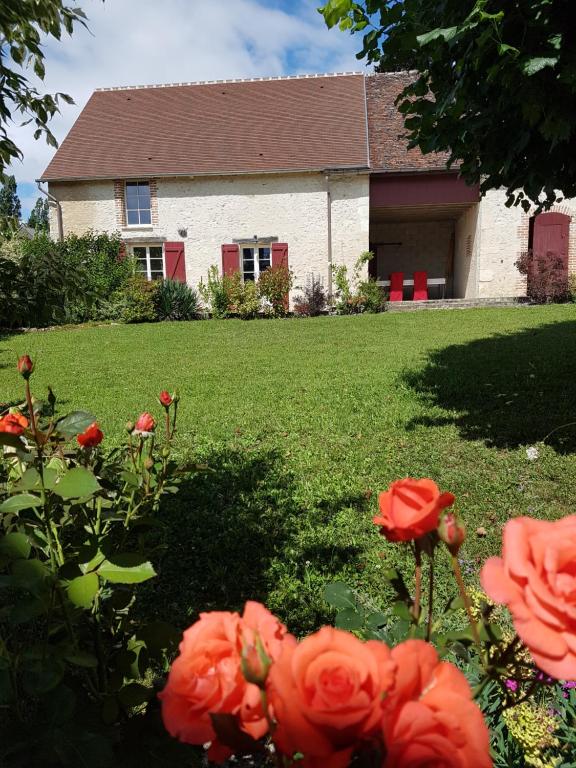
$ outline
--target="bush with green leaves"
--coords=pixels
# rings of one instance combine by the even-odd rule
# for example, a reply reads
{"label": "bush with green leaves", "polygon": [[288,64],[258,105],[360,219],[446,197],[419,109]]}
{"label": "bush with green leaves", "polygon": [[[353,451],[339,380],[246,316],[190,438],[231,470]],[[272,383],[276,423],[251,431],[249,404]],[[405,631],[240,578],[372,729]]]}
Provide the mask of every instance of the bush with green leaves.
{"label": "bush with green leaves", "polygon": [[157,318],[162,321],[169,320],[193,320],[198,318],[201,314],[202,310],[198,294],[193,288],[182,282],[166,279],[159,283],[154,296]]}
{"label": "bush with green leaves", "polygon": [[[9,259],[2,259],[0,271],[0,294],[9,298],[0,305],[0,325],[15,327],[46,326],[75,320],[75,307],[82,305],[88,312],[96,297],[90,282],[90,275],[85,263],[72,264],[65,248],[60,244],[52,242],[44,233],[31,240],[19,239],[16,253]],[[13,265],[6,265],[7,260]]]}
{"label": "bush with green leaves", "polygon": [[358,314],[364,312],[381,312],[385,307],[385,299],[384,294],[374,280],[362,277],[364,267],[375,255],[368,251],[362,254],[355,263],[351,277],[348,273],[347,265],[332,265],[332,273],[335,286],[334,297],[334,309],[339,314]]}
{"label": "bush with green leaves", "polygon": [[264,310],[274,317],[283,317],[287,314],[289,305],[288,300],[289,292],[293,285],[293,274],[288,267],[281,264],[279,265],[270,267],[260,274],[258,282],[258,293],[265,303]]}
{"label": "bush with green leaves", "polygon": [[160,283],[148,280],[142,275],[137,273],[128,279],[123,287],[117,291],[111,296],[107,306],[110,309],[118,312],[118,317],[110,317],[107,319],[117,319],[122,322],[128,323],[154,322],[158,319],[156,307],[156,294]]}
{"label": "bush with green leaves", "polygon": [[138,601],[139,585],[155,577],[158,560],[164,548],[162,526],[157,517],[160,498],[177,490],[171,446],[176,426],[178,397],[164,392],[159,396],[163,414],[160,423],[148,412],[127,426],[125,445],[104,451],[105,437],[92,414],[81,410],[60,416],[55,395],[50,389],[45,402],[32,395],[29,380],[35,366],[27,355],[18,360],[18,369],[25,380],[22,404],[0,414],[0,581],[3,597],[0,613],[0,702],[3,709],[0,744],[0,763],[5,766],[60,765],[89,766],[132,765],[118,756],[118,750],[131,751],[135,745],[121,742],[134,717],[147,718],[148,703],[155,699],[153,674],[164,669],[180,635],[170,624],[144,620]]}
{"label": "bush with green leaves", "polygon": [[262,304],[257,283],[254,281],[248,280],[244,281],[240,272],[237,272],[225,279],[228,281],[229,309],[230,313],[237,316],[242,319],[253,319],[261,312]]}
{"label": "bush with green leaves", "polygon": [[228,317],[230,313],[230,300],[231,278],[225,275],[221,275],[216,264],[209,267],[206,284],[202,279],[198,287],[199,293],[210,312],[212,318],[217,319],[222,319]]}

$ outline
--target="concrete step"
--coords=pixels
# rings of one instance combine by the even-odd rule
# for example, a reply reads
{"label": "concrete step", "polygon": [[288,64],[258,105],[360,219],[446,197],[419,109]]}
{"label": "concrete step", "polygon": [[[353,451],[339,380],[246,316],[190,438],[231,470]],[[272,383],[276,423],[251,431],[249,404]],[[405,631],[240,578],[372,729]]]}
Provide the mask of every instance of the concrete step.
{"label": "concrete step", "polygon": [[514,297],[504,298],[480,298],[458,299],[446,299],[419,301],[410,301],[388,302],[386,306],[386,311],[393,312],[446,309],[461,309],[476,308],[499,307],[512,307],[527,306],[526,299]]}

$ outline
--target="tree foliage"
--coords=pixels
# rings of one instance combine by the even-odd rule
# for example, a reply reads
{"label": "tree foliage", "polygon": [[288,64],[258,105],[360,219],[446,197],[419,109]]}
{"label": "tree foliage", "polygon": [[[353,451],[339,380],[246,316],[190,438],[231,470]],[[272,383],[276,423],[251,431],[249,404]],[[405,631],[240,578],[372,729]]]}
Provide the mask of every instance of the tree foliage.
{"label": "tree foliage", "polygon": [[404,118],[409,147],[418,147],[425,153],[443,151],[450,152],[450,165],[457,165],[468,183],[480,183],[482,191],[505,187],[509,204],[521,204],[527,211],[531,203],[548,208],[556,199],[558,189],[567,197],[576,197],[576,10],[565,0],[355,0],[329,0],[320,10],[328,25],[364,35],[362,50],[356,55],[383,70],[416,69],[413,82],[404,90],[396,103]]}
{"label": "tree foliage", "polygon": [[43,37],[52,37],[60,41],[63,30],[71,35],[75,23],[84,23],[85,15],[81,9],[68,6],[61,0],[12,0],[0,3],[0,176],[14,159],[22,159],[22,152],[8,134],[8,127],[18,113],[26,123],[33,123],[35,127],[34,137],[38,140],[43,134],[50,145],[57,146],[56,140],[48,127],[48,122],[59,110],[59,102],[73,103],[71,97],[63,93],[41,94],[27,76],[27,70],[31,68],[36,76],[43,80],[45,75],[44,54],[42,47]]}
{"label": "tree foliage", "polygon": [[21,204],[17,192],[17,186],[14,176],[7,176],[0,190],[0,218],[4,221],[10,220],[15,223],[19,221],[21,213]]}
{"label": "tree foliage", "polygon": [[49,204],[47,199],[41,197],[37,199],[28,219],[28,225],[39,232],[48,232],[49,228]]}

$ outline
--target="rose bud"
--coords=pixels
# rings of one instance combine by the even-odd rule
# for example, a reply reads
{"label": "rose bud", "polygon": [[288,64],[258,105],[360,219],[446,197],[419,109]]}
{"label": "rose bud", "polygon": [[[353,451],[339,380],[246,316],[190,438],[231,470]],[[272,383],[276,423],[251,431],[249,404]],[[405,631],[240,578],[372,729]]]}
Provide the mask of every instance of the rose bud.
{"label": "rose bud", "polygon": [[28,380],[34,369],[34,365],[31,359],[28,355],[23,355],[18,359],[17,366],[18,372],[22,375],[25,380]]}
{"label": "rose bud", "polygon": [[97,446],[102,442],[104,435],[95,421],[83,432],[77,436],[77,440],[80,445],[85,448],[92,448]]}
{"label": "rose bud", "polygon": [[465,528],[453,512],[447,512],[442,515],[438,529],[438,535],[441,541],[443,541],[452,555],[456,556],[465,539]]}
{"label": "rose bud", "polygon": [[144,460],[144,468],[149,471],[154,467],[154,461],[152,458],[148,457]]}
{"label": "rose bud", "polygon": [[173,397],[164,389],[159,396],[159,401],[161,405],[167,409],[172,405],[173,401]]}
{"label": "rose bud", "polygon": [[243,675],[246,681],[262,688],[266,681],[271,664],[271,660],[265,650],[259,637],[256,636],[255,644],[248,644],[243,647],[241,657],[241,667]]}
{"label": "rose bud", "polygon": [[130,434],[134,431],[135,427],[135,426],[134,422],[128,421],[125,425],[125,427],[126,431]]}
{"label": "rose bud", "polygon": [[148,412],[144,412],[138,418],[135,425],[134,432],[147,436],[151,434],[155,428],[156,424],[154,419],[152,415]]}

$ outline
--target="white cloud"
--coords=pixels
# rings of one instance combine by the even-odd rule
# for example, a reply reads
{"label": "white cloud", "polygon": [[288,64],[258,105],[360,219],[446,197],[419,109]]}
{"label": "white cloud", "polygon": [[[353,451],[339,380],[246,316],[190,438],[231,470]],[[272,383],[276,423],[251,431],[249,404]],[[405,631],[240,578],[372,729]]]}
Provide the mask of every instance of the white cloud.
{"label": "white cloud", "polygon": [[[89,18],[89,30],[78,27],[71,38],[66,35],[61,42],[50,41],[46,46],[46,78],[41,88],[49,92],[61,91],[70,94],[76,102],[75,106],[62,105],[62,113],[54,118],[50,127],[59,142],[63,139],[93,90],[99,87],[266,76],[361,69],[361,64],[353,57],[359,41],[336,30],[327,30],[317,10],[318,0],[295,0],[283,3],[290,8],[289,12],[268,0],[108,0],[86,0],[82,5]],[[11,135],[24,153],[24,160],[11,169],[20,183],[31,182],[41,174],[55,151],[42,140],[34,141],[31,128],[14,126]],[[25,193],[24,208],[35,198]]]}

